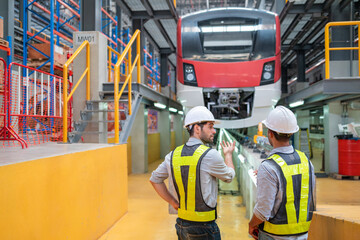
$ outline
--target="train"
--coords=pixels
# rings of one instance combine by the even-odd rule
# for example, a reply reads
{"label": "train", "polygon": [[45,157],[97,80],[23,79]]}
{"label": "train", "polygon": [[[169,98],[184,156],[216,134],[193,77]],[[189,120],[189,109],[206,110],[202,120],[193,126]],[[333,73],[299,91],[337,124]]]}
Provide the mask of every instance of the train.
{"label": "train", "polygon": [[217,8],[184,15],[179,19],[177,27],[177,97],[184,107],[186,111],[195,106],[206,106],[221,123],[214,126],[220,128],[245,128],[258,125],[267,115],[276,104],[281,95],[281,53],[280,24],[279,17],[274,13],[257,9],[241,8]]}

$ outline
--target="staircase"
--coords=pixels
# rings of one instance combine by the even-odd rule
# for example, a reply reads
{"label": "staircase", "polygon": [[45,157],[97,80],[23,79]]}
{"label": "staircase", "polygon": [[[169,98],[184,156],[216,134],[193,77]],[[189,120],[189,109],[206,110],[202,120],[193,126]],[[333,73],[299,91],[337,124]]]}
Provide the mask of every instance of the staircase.
{"label": "staircase", "polygon": [[[99,93],[103,99],[99,100],[93,100],[87,101],[85,109],[80,112],[80,120],[74,123],[74,130],[68,133],[68,143],[75,143],[81,142],[92,143],[108,143],[108,138],[113,137],[114,133],[114,112],[113,108],[114,104],[113,96],[113,92],[108,91]],[[119,102],[120,110],[119,108],[120,122],[120,144],[127,142],[135,117],[139,108],[142,97],[140,93],[134,91],[132,94],[133,95],[132,104],[132,115],[128,115],[128,96],[126,92]]]}
{"label": "staircase", "polygon": [[308,128],[300,128],[299,133],[299,150],[305,153],[308,158],[311,159],[312,157],[311,142],[310,144],[309,132]]}

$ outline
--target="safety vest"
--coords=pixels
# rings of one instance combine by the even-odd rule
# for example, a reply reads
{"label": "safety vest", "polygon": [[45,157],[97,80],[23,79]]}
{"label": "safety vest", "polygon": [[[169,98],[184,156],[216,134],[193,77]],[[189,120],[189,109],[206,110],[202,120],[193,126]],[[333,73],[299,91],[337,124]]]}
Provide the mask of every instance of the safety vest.
{"label": "safety vest", "polygon": [[171,159],[171,167],[174,185],[179,199],[178,217],[185,220],[197,222],[206,222],[216,220],[216,207],[214,208],[209,207],[204,201],[201,190],[200,169],[200,165],[203,158],[210,149],[209,147],[200,144],[192,146],[183,145],[178,147],[173,151]]}
{"label": "safety vest", "polygon": [[281,169],[282,175],[281,179],[283,188],[283,200],[278,211],[274,217],[263,223],[260,227],[263,231],[276,235],[294,235],[308,232],[310,225],[314,208],[312,190],[313,190],[311,169],[309,166],[309,161],[305,154],[297,150],[292,154],[284,154],[280,153],[271,155],[268,159],[275,161],[277,167]]}

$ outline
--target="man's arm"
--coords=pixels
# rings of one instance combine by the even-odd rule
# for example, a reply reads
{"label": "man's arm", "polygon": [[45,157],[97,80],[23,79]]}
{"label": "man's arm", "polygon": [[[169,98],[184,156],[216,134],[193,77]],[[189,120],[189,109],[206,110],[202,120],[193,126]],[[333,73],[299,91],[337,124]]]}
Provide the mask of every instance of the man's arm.
{"label": "man's arm", "polygon": [[223,151],[225,164],[229,167],[230,167],[235,170],[233,163],[232,156],[232,154],[235,148],[235,141],[231,143],[223,141],[223,143],[220,143]]}
{"label": "man's arm", "polygon": [[259,234],[258,226],[264,221],[257,218],[255,214],[253,214],[253,216],[250,222],[249,223],[249,233],[254,239],[258,239],[258,232]]}
{"label": "man's arm", "polygon": [[172,205],[173,208],[177,210],[179,208],[179,204],[177,200],[171,195],[166,186],[165,183],[155,183],[151,181],[150,182],[160,197],[161,197],[167,202],[171,205]]}
{"label": "man's arm", "polygon": [[251,220],[249,223],[249,233],[254,239],[258,239],[258,225],[270,218],[272,209],[273,210],[276,198],[277,192],[277,181],[275,176],[267,162],[263,162],[259,167],[257,175],[257,197],[255,206],[253,211],[253,215]]}
{"label": "man's arm", "polygon": [[234,164],[233,166],[232,158],[232,154],[234,150],[235,146],[235,142],[231,143],[227,143],[223,142],[221,145],[224,155],[224,159],[222,156],[219,151],[215,150],[216,149],[211,149],[204,157],[205,161],[202,161],[202,170],[207,172],[212,176],[217,178],[227,183],[230,183],[233,179],[235,175]]}

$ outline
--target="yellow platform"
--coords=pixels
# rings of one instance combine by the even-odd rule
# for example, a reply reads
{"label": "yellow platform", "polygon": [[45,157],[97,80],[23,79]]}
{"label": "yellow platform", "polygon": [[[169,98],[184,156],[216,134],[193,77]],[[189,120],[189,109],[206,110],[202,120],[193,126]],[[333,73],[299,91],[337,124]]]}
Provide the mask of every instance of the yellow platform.
{"label": "yellow platform", "polygon": [[127,176],[126,145],[76,144],[63,144],[49,143],[40,146],[22,150],[18,148],[1,149],[0,153],[0,240],[32,240],[97,239],[101,236],[119,219],[127,212]]}
{"label": "yellow platform", "polygon": [[360,233],[360,180],[337,180],[330,178],[326,178],[324,179],[317,179],[317,210],[314,214],[313,221],[310,228],[309,235],[309,240],[325,239],[330,240],[336,240],[347,239],[345,240],[359,239]]}

